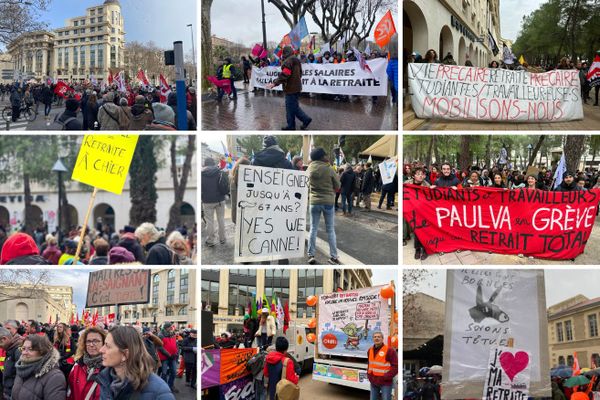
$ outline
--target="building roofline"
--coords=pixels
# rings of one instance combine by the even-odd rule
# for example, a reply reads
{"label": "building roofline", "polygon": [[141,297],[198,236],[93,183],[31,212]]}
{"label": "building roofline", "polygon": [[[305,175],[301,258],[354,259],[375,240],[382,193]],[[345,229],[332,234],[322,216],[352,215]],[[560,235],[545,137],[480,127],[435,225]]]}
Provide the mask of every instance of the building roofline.
{"label": "building roofline", "polygon": [[576,304],[564,310],[562,310],[552,314],[548,314],[548,319],[555,319],[567,315],[574,313],[583,311],[590,308],[596,307],[600,305],[600,297],[595,297],[597,298],[590,299],[586,301]]}

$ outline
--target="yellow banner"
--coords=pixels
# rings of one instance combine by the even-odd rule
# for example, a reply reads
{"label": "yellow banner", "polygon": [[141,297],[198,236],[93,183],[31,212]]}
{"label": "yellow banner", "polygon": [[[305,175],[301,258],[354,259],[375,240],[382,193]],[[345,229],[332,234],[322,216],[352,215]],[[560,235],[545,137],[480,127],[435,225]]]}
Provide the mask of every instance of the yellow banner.
{"label": "yellow banner", "polygon": [[82,143],[71,179],[75,180],[100,189],[120,195],[122,191],[136,146],[139,135],[96,135],[85,135]]}

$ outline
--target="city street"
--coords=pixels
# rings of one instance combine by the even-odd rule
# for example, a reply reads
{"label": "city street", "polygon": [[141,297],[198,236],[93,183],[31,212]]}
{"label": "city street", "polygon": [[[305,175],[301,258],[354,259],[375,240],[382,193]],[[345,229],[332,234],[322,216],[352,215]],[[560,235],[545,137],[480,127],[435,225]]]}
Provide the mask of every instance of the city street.
{"label": "city street", "polygon": [[[10,122],[8,131],[43,131],[48,129],[49,125],[53,122],[55,117],[65,111],[64,103],[60,106],[53,105],[48,121],[44,118],[44,105],[40,104],[37,117],[33,122],[29,122],[23,119],[19,119],[16,123]],[[3,118],[0,122],[0,131],[7,131],[7,123]],[[4,102],[0,102],[0,110],[1,110],[10,105],[7,95]],[[80,111],[78,114],[78,119],[83,123],[83,116]],[[35,104],[33,108],[35,109]]]}
{"label": "city street", "polygon": [[464,251],[441,254],[441,253],[429,255],[427,259],[423,261],[414,259],[415,249],[411,234],[411,239],[403,249],[403,265],[580,265],[586,265],[597,264],[598,256],[597,256],[600,251],[600,221],[596,220],[595,226],[586,245],[585,252],[577,257],[575,261],[567,260],[553,260],[524,257],[520,257],[516,255],[511,255],[470,251]]}
{"label": "city street", "polygon": [[597,130],[600,125],[600,107],[591,105],[594,103],[583,104],[584,120],[547,123],[520,123],[461,121],[437,120],[429,120],[416,118],[412,109],[403,112],[403,122],[404,130],[431,130],[436,131],[440,130],[461,131],[465,130],[506,131],[541,130],[552,130],[556,131],[563,130]]}
{"label": "city street", "polygon": [[[336,215],[335,226],[339,260],[345,265],[373,264],[375,259],[377,265],[397,265],[398,259],[397,245],[398,241],[398,216],[396,211],[377,210],[375,201],[373,201],[372,212],[366,212],[361,209],[354,209],[352,218],[343,217],[340,210]],[[229,265],[234,263],[234,241],[235,225],[231,222],[229,205],[225,212],[226,232],[227,240],[225,244],[209,247],[203,244],[201,257],[203,265]],[[329,257],[329,249],[324,222],[321,220],[317,236],[317,264],[322,265],[326,264]],[[290,265],[306,265],[306,258],[290,259]],[[205,225],[203,221],[201,237],[206,237]],[[378,200],[378,193],[373,197]]]}
{"label": "city street", "polygon": [[336,385],[314,380],[312,378],[312,374],[306,373],[300,377],[299,385],[301,389],[300,399],[305,400],[333,400],[337,399],[344,400],[361,400],[368,399],[370,394],[366,391],[344,386]]}
{"label": "city street", "polygon": [[[225,96],[220,104],[215,97],[204,96],[202,100],[202,130],[278,130],[285,125],[285,102],[284,97],[281,93],[258,90],[254,93],[248,91],[247,86],[238,81],[236,85],[238,97],[236,101],[228,100]],[[374,103],[372,97],[362,96],[350,96],[350,101],[338,101],[319,98],[314,94],[310,95],[306,94],[300,98],[300,104],[302,108],[313,120],[310,126],[310,130],[325,130],[350,131],[358,129],[365,130],[398,130],[398,111],[397,106],[392,106],[390,98],[374,97],[378,100]]]}
{"label": "city street", "polygon": [[192,400],[197,399],[197,390],[193,389],[189,386],[186,386],[185,377],[185,373],[182,378],[176,378],[175,381],[174,388],[180,392],[175,394],[175,398],[178,400]]}

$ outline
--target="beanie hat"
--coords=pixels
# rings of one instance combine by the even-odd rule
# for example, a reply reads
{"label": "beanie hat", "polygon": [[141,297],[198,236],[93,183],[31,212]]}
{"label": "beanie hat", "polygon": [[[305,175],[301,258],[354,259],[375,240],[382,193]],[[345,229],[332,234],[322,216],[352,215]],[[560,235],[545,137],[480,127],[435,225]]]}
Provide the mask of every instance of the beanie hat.
{"label": "beanie hat", "polygon": [[121,264],[126,263],[131,263],[135,261],[134,255],[124,247],[116,246],[111,249],[108,254],[108,261],[109,265]]}
{"label": "beanie hat", "polygon": [[277,140],[275,136],[270,135],[266,135],[263,139],[263,148],[267,148],[271,146],[277,145]]}
{"label": "beanie hat", "polygon": [[35,242],[32,237],[24,233],[16,233],[7,239],[2,248],[0,259],[0,264],[4,265],[13,259],[29,255],[39,255],[39,251]]}
{"label": "beanie hat", "polygon": [[324,149],[322,148],[315,148],[317,149],[312,150],[310,154],[310,156],[311,160],[318,161],[322,160],[325,157],[326,153]]}
{"label": "beanie hat", "polygon": [[175,123],[175,116],[174,112],[172,108],[164,104],[160,103],[153,103],[152,105],[155,117],[155,120],[164,121],[173,124]]}

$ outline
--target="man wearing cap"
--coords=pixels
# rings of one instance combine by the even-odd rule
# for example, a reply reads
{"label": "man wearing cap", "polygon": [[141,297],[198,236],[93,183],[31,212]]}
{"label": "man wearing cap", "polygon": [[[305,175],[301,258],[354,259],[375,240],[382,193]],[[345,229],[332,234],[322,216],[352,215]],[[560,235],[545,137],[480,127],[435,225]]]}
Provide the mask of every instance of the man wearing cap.
{"label": "man wearing cap", "polygon": [[281,68],[281,72],[275,80],[266,86],[269,90],[283,83],[283,90],[285,94],[285,99],[287,126],[280,128],[283,130],[296,130],[296,126],[295,119],[298,118],[303,124],[300,129],[304,130],[307,129],[312,120],[300,107],[299,102],[299,96],[302,91],[302,68],[300,60],[294,54],[291,46],[285,46],[283,50],[283,62]]}
{"label": "man wearing cap", "polygon": [[186,385],[188,385],[195,389],[196,388],[197,372],[196,366],[197,352],[197,330],[191,329],[188,336],[181,342],[180,349],[181,349],[185,365]]}
{"label": "man wearing cap", "polygon": [[371,384],[371,399],[379,399],[381,395],[381,400],[392,400],[392,395],[393,381],[398,372],[398,357],[395,349],[382,343],[384,340],[383,333],[375,331],[372,336],[374,345],[368,351],[368,367],[367,376]]}
{"label": "man wearing cap", "polygon": [[568,171],[563,174],[563,179],[561,183],[555,190],[556,191],[564,192],[573,191],[580,191],[583,189],[579,186],[578,186],[575,180],[574,176],[575,175],[571,172]]}
{"label": "man wearing cap", "polygon": [[258,345],[260,347],[266,346],[270,346],[276,333],[276,326],[274,317],[270,314],[270,310],[266,307],[261,310],[261,315],[257,330],[254,337],[257,337]]}
{"label": "man wearing cap", "polygon": [[326,151],[322,148],[315,148],[310,154],[311,162],[308,167],[309,183],[309,192],[311,223],[310,236],[308,250],[308,264],[315,264],[316,244],[317,233],[321,215],[324,217],[328,239],[330,254],[329,264],[335,265],[340,264],[337,253],[337,247],[335,229],[335,212],[334,208],[335,200],[335,193],[340,187],[340,180],[337,174],[331,166],[327,157]]}

